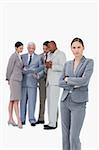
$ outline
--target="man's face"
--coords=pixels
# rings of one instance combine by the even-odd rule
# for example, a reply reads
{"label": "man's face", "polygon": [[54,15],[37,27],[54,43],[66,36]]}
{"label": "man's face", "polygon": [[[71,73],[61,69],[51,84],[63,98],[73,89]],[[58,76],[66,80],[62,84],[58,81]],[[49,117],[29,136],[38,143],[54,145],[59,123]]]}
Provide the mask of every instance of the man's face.
{"label": "man's face", "polygon": [[43,44],[43,49],[44,53],[48,53],[49,51],[49,50],[48,46],[44,45]]}
{"label": "man's face", "polygon": [[28,47],[27,48],[30,55],[34,53],[35,49],[35,45],[28,45]]}
{"label": "man's face", "polygon": [[49,51],[53,53],[54,52],[56,48],[55,44],[51,42],[52,43],[48,43],[48,45]]}

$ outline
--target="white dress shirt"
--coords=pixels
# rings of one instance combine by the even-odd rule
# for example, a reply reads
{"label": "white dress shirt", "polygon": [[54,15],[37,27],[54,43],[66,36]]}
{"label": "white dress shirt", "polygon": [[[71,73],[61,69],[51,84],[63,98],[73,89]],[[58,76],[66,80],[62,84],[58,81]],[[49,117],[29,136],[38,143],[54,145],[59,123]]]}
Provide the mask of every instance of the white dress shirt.
{"label": "white dress shirt", "polygon": [[[29,64],[30,56],[31,56],[28,52],[28,62]],[[32,53],[32,58],[33,60],[34,53]]]}

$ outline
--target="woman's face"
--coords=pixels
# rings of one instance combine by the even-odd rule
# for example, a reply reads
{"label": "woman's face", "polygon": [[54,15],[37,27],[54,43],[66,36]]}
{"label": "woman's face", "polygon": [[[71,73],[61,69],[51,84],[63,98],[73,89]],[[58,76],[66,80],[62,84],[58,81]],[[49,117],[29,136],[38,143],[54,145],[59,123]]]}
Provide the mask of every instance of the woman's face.
{"label": "woman's face", "polygon": [[20,53],[23,51],[23,46],[18,46],[20,47],[16,48],[16,50],[19,54]]}
{"label": "woman's face", "polygon": [[76,41],[75,43],[74,41],[71,47],[72,52],[75,57],[81,57],[83,53],[84,48],[80,42]]}

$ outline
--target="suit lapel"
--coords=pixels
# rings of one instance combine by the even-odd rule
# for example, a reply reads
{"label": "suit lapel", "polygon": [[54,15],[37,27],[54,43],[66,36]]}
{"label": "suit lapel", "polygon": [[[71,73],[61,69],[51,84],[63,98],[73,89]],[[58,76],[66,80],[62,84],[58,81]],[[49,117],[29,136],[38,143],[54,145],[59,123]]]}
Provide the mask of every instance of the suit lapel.
{"label": "suit lapel", "polygon": [[81,59],[80,63],[79,64],[76,69],[74,74],[76,75],[74,76],[79,76],[79,72],[82,66],[85,61],[85,57],[83,56]]}
{"label": "suit lapel", "polygon": [[45,57],[43,52],[41,55],[41,60],[42,64],[45,64]]}
{"label": "suit lapel", "polygon": [[26,65],[28,65],[28,55],[27,53],[25,57],[26,61]]}
{"label": "suit lapel", "polygon": [[74,76],[74,71],[73,73],[74,68],[73,70],[74,66],[74,61],[72,61],[74,60],[70,61],[69,70],[70,72],[68,73],[72,76]]}
{"label": "suit lapel", "polygon": [[58,52],[60,51],[58,50],[57,49],[54,53],[50,53],[50,57],[52,61],[55,57],[56,57]]}
{"label": "suit lapel", "polygon": [[35,53],[34,53],[31,63],[31,65],[34,64],[35,61],[36,59],[35,55],[36,57]]}
{"label": "suit lapel", "polygon": [[16,52],[15,51],[16,58],[17,56],[18,61],[22,67],[23,63],[19,58]]}

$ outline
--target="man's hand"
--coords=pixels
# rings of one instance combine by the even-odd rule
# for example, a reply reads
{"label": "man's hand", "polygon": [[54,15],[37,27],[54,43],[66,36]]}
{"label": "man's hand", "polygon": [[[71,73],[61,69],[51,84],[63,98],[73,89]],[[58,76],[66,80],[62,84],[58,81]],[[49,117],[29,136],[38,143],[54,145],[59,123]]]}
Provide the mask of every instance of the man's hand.
{"label": "man's hand", "polygon": [[35,73],[33,75],[34,78],[39,79],[39,74]]}
{"label": "man's hand", "polygon": [[69,77],[65,77],[64,79],[66,83],[68,79],[68,78]]}
{"label": "man's hand", "polygon": [[52,68],[52,61],[47,61],[45,64],[45,65],[47,69]]}

